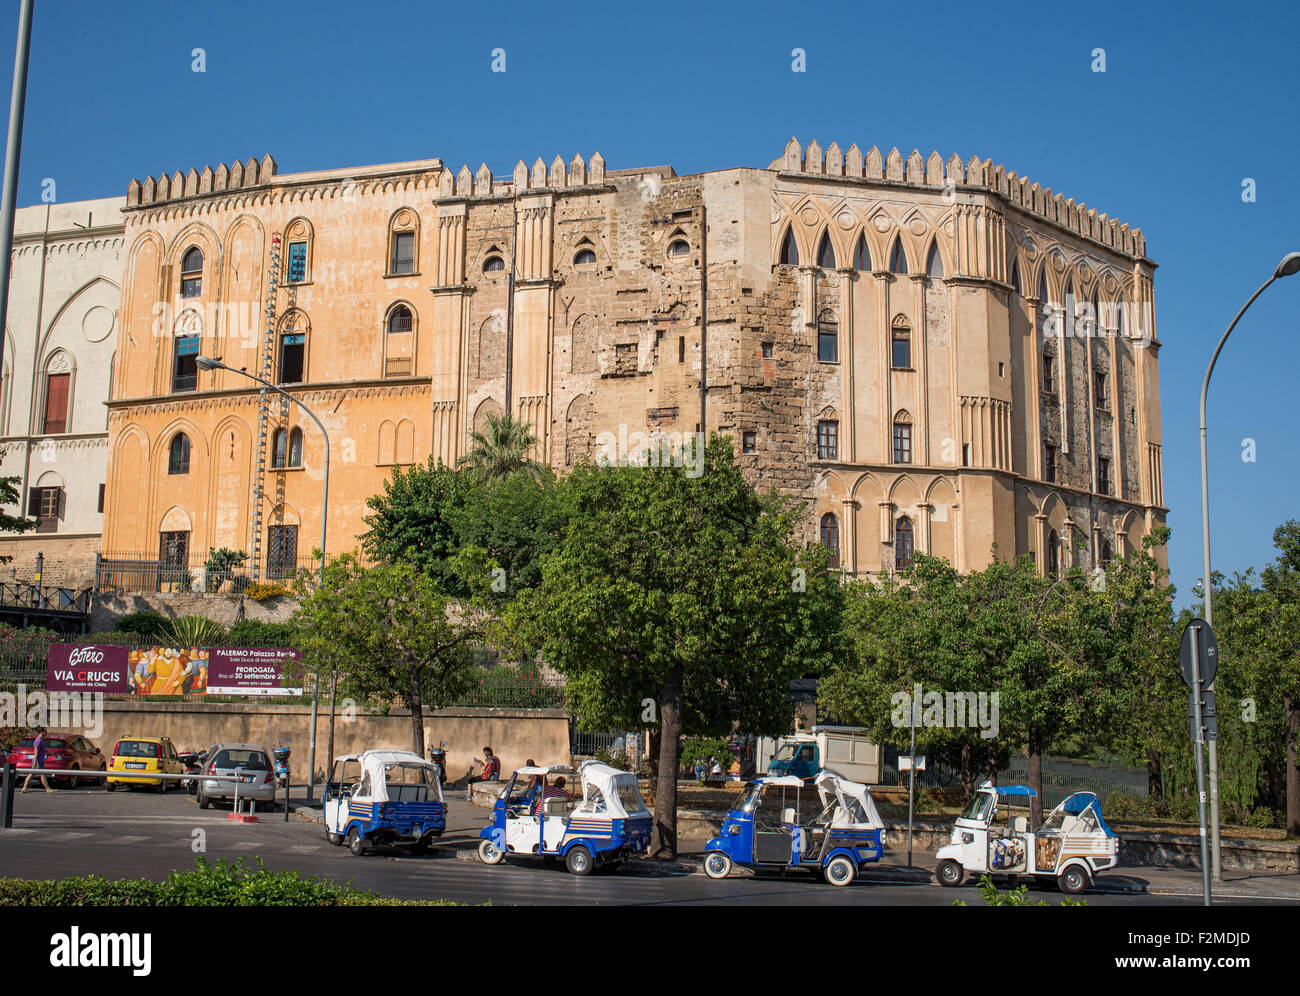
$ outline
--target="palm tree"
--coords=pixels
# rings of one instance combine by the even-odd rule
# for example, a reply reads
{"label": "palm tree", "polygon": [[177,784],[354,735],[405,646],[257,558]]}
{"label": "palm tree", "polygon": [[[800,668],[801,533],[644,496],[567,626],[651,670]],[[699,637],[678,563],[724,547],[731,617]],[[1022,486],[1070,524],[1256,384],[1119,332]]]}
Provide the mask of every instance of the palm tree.
{"label": "palm tree", "polygon": [[522,422],[508,413],[500,416],[489,416],[486,432],[474,432],[471,437],[471,449],[457,461],[457,467],[467,467],[488,479],[499,478],[520,470],[539,480],[546,476],[546,467],[529,455],[538,443],[530,423]]}

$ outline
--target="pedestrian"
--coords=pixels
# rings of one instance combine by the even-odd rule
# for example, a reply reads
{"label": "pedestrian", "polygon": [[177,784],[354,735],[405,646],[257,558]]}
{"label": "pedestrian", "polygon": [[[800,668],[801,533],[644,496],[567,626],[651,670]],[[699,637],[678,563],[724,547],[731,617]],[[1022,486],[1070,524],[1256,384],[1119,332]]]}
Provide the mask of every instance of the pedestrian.
{"label": "pedestrian", "polygon": [[[33,742],[34,754],[33,769],[44,769],[46,760],[46,748],[43,729],[38,729]],[[46,792],[54,792],[44,773],[38,776]],[[28,787],[34,775],[29,773],[25,780],[21,790],[23,794],[28,792]]]}
{"label": "pedestrian", "polygon": [[478,765],[482,764],[483,772],[482,776],[471,776],[467,782],[466,801],[472,801],[472,785],[482,781],[498,781],[500,774],[500,762],[490,746],[483,746],[483,760],[474,759],[473,764]]}

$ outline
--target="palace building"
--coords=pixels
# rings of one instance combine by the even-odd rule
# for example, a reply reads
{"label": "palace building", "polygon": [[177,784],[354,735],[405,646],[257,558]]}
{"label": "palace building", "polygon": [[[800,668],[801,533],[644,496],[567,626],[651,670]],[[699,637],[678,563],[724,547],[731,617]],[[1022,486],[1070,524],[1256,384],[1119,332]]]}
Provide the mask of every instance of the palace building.
{"label": "palace building", "polygon": [[533,424],[540,457],[561,473],[619,440],[724,431],[754,482],[808,503],[808,530],[853,574],[896,569],[918,550],[945,557],[961,570],[1028,553],[1049,573],[1122,555],[1163,519],[1159,388],[1150,260],[1142,233],[985,160],[791,143],[771,165],[679,176],[670,166],[609,170],[600,154],[519,164],[508,178],[435,160],[281,176],[272,158],[134,181],[127,187],[121,309],[111,394],[104,555],[151,558],[194,569],[214,547],[243,551],[260,577],[282,577],[319,543],[324,450],[318,429],[299,409],[236,373],[198,368],[201,355],[276,382],[322,418],[330,443],[328,550],[355,549],[369,498],[394,468],[435,458],[454,464],[490,416],[508,410]]}

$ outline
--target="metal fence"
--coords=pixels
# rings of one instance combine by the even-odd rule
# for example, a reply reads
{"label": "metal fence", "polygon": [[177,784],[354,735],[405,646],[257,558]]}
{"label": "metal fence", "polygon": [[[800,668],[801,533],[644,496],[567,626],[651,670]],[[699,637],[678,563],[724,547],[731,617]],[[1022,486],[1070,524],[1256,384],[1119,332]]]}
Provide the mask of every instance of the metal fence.
{"label": "metal fence", "polygon": [[151,592],[201,592],[223,594],[240,594],[256,583],[287,584],[303,573],[314,574],[321,570],[321,558],[310,555],[285,555],[278,552],[264,557],[255,570],[250,560],[229,564],[207,553],[193,551],[180,556],[130,552],[106,552],[96,555],[94,593],[99,594],[129,594]]}

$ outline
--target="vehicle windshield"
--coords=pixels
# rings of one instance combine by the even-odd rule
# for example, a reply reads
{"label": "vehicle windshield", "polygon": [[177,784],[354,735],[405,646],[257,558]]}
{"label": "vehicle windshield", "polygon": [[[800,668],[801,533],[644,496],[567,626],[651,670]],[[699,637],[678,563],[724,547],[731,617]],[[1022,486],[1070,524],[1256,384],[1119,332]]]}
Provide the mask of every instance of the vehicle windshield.
{"label": "vehicle windshield", "polygon": [[624,778],[620,778],[615,781],[615,788],[621,805],[625,812],[630,816],[642,815],[647,811],[636,781],[633,777],[629,776]]}
{"label": "vehicle windshield", "polygon": [[785,744],[775,754],[773,760],[780,761],[787,761],[793,759],[798,745],[792,744]]}
{"label": "vehicle windshield", "polygon": [[730,809],[748,812],[753,811],[761,795],[761,785],[754,783],[749,783],[731,805]]}
{"label": "vehicle windshield", "polygon": [[977,792],[967,804],[959,818],[979,822],[984,822],[988,820],[993,807],[994,798],[992,794],[987,792]]}
{"label": "vehicle windshield", "polygon": [[242,768],[248,770],[269,770],[269,765],[266,754],[260,750],[250,749],[226,749],[219,752],[213,762],[217,768]]}
{"label": "vehicle windshield", "polygon": [[[59,739],[44,738],[43,742],[45,749],[67,749],[68,745],[67,740]],[[29,737],[23,739],[20,745],[21,748],[34,748],[35,744],[35,737]]]}
{"label": "vehicle windshield", "polygon": [[155,758],[161,757],[161,748],[159,744],[140,741],[121,741],[117,745],[114,753],[119,756],[130,757]]}

